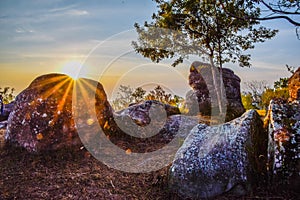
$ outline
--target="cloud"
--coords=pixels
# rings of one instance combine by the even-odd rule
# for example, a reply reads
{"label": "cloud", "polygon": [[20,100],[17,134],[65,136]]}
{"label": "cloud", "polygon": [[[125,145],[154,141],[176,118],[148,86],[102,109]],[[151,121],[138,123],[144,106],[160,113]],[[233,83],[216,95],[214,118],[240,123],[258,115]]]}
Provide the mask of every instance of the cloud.
{"label": "cloud", "polygon": [[27,29],[23,27],[17,27],[15,30],[16,33],[33,33],[36,32],[32,29]]}
{"label": "cloud", "polygon": [[67,5],[69,6],[54,8],[47,11],[52,14],[49,15],[52,16],[59,16],[63,15],[76,16],[80,16],[87,15],[90,13],[86,10],[77,9],[75,8],[79,5],[74,4],[72,5]]}
{"label": "cloud", "polygon": [[89,12],[85,10],[81,10],[74,9],[66,11],[66,14],[69,15],[74,16],[78,16],[89,15]]}
{"label": "cloud", "polygon": [[69,5],[69,6],[62,7],[51,9],[48,11],[52,13],[56,12],[60,12],[72,9],[73,8],[77,6],[74,4],[73,5]]}
{"label": "cloud", "polygon": [[14,38],[14,42],[29,42],[33,43],[46,42],[52,42],[56,40],[52,37],[47,35],[38,34],[40,35],[36,34],[30,34],[32,35],[27,35],[17,36]]}

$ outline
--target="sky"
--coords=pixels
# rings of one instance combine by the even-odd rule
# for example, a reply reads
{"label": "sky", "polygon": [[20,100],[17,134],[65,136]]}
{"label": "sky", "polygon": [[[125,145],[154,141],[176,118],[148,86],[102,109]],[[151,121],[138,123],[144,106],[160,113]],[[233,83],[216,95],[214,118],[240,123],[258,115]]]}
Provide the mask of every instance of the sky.
{"label": "sky", "polygon": [[[168,61],[158,64],[154,64],[141,56],[135,54],[130,43],[137,37],[133,26],[135,22],[142,24],[146,21],[150,21],[156,7],[155,3],[150,0],[90,0],[83,1],[75,0],[54,0],[50,1],[38,0],[0,0],[0,87],[10,86],[16,88],[16,94],[26,88],[34,78],[40,75],[56,72],[61,73],[72,73],[101,81],[110,98],[116,94],[119,85],[130,85],[134,87],[141,86],[147,88],[152,88],[157,84],[164,86],[166,90],[184,96],[189,89],[188,82],[188,74],[190,65],[197,57],[187,61],[175,68],[171,67]],[[287,64],[296,67],[300,66],[300,42],[295,35],[295,27],[281,20],[271,21],[263,24],[275,28],[279,28],[280,31],[276,37],[262,44],[257,44],[255,50],[250,50],[252,68],[241,68],[234,64],[227,64],[242,80],[242,87],[244,82],[254,80],[265,80],[271,85],[281,77],[287,77],[291,75],[284,66]]]}

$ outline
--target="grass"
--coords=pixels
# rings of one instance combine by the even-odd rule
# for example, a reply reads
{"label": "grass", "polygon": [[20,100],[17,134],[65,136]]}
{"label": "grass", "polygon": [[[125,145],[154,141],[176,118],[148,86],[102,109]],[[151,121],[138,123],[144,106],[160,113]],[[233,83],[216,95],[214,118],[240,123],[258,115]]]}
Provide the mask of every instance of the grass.
{"label": "grass", "polygon": [[266,115],[266,110],[256,110],[257,112],[260,116],[261,117],[265,117]]}

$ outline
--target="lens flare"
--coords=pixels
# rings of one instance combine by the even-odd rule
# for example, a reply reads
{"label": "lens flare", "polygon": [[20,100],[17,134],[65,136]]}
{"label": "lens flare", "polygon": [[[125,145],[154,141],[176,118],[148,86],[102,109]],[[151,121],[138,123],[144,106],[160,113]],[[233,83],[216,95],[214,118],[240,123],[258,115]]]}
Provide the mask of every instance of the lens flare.
{"label": "lens flare", "polygon": [[83,67],[81,63],[77,61],[71,61],[69,62],[68,62],[62,67],[61,72],[71,77],[72,79],[77,80],[79,78],[84,76],[83,71],[84,70],[81,70]]}

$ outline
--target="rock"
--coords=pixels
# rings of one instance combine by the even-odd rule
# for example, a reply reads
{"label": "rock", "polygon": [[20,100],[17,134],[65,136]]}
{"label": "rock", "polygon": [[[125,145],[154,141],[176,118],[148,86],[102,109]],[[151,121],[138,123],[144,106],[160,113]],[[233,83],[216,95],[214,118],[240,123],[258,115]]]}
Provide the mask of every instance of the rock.
{"label": "rock", "polygon": [[288,85],[289,91],[290,101],[296,100],[300,100],[300,66],[295,72],[289,79],[288,81]]}
{"label": "rock", "polygon": [[188,136],[188,135],[191,130],[199,123],[199,119],[197,117],[182,115],[173,115],[169,117],[164,125],[163,129],[160,130],[160,133],[162,133],[164,140],[165,138],[168,142],[172,140],[176,134],[182,141]]}
{"label": "rock", "polygon": [[[72,111],[72,97],[74,86],[74,80],[67,76],[60,74],[47,74],[37,78],[24,90],[16,97],[14,108],[9,117],[8,122],[7,131],[5,137],[6,141],[25,148],[30,152],[39,152],[51,150],[56,150],[64,148],[76,148],[82,145],[77,132]],[[112,117],[112,110],[108,102],[103,88],[101,84],[91,80],[84,79],[80,79],[76,82],[79,86],[80,81],[86,84],[83,88],[93,84],[95,85],[94,90],[94,97],[96,100],[94,107],[97,111],[97,118],[102,128],[104,124],[111,121]],[[80,126],[84,126],[88,128],[90,122],[84,121],[76,125]],[[82,101],[81,105],[85,103]],[[87,112],[86,110],[81,112]]]}
{"label": "rock", "polygon": [[127,108],[117,112],[117,114],[130,117],[131,119],[135,121],[135,123],[139,125],[144,126],[150,123],[151,121],[151,117],[150,115],[154,115],[156,116],[152,116],[152,118],[160,118],[173,115],[180,114],[179,108],[172,106],[168,104],[165,104],[155,100],[146,100],[148,101],[141,102],[137,104],[132,105]]}
{"label": "rock", "polygon": [[[190,86],[192,87],[196,97],[197,97],[199,106],[199,110],[200,114],[205,115],[210,115],[212,110],[211,100],[217,100],[216,92],[209,92],[211,91],[215,91],[212,76],[211,67],[209,64],[198,62],[197,61],[192,63],[190,70],[189,81]],[[223,82],[225,90],[226,96],[226,100],[222,100],[227,109],[226,114],[226,121],[229,121],[242,115],[245,111],[245,110],[242,104],[240,90],[240,79],[232,70],[225,68],[222,69]],[[218,71],[217,76],[220,75]],[[189,96],[193,96],[191,93]],[[195,109],[189,109],[192,111]],[[218,68],[219,72],[221,70]],[[189,99],[189,97],[186,98]]]}
{"label": "rock", "polygon": [[281,99],[275,99],[270,102],[268,115],[269,119],[269,143],[268,152],[269,164],[271,180],[273,185],[281,185],[289,188],[298,190],[300,187],[300,122],[300,105],[299,101],[296,101],[289,103]]}
{"label": "rock", "polygon": [[8,122],[6,121],[1,121],[0,124],[0,129],[6,129],[7,125]]}
{"label": "rock", "polygon": [[[117,112],[114,116],[118,127],[125,133],[128,135],[134,136],[140,138],[148,138],[160,133],[160,132],[165,125],[169,126],[169,123],[174,123],[168,117],[172,115],[180,114],[179,108],[166,104],[165,104],[155,100],[148,100],[146,101],[132,105],[125,109]],[[169,133],[169,130],[166,131]],[[174,120],[177,121],[179,120]]]}
{"label": "rock", "polygon": [[208,126],[204,124],[199,124],[193,128],[181,147],[176,154],[174,161],[169,171],[170,175],[169,184],[171,191],[177,193],[184,198],[211,198],[229,191],[239,191],[239,195],[244,194],[249,191],[256,181],[256,177],[265,171],[265,162],[261,159],[266,156],[266,147],[267,135],[263,133],[262,122],[259,116],[255,110],[250,110],[240,117],[227,123],[216,126]]}
{"label": "rock", "polygon": [[1,115],[0,116],[0,121],[2,121],[7,120],[9,115],[12,111],[14,106],[14,101],[8,104],[4,104],[3,106],[4,106],[3,110],[3,114]]}
{"label": "rock", "polygon": [[7,125],[7,121],[1,121],[0,124],[0,149],[4,146],[5,142],[4,136],[5,136],[6,129]]}

